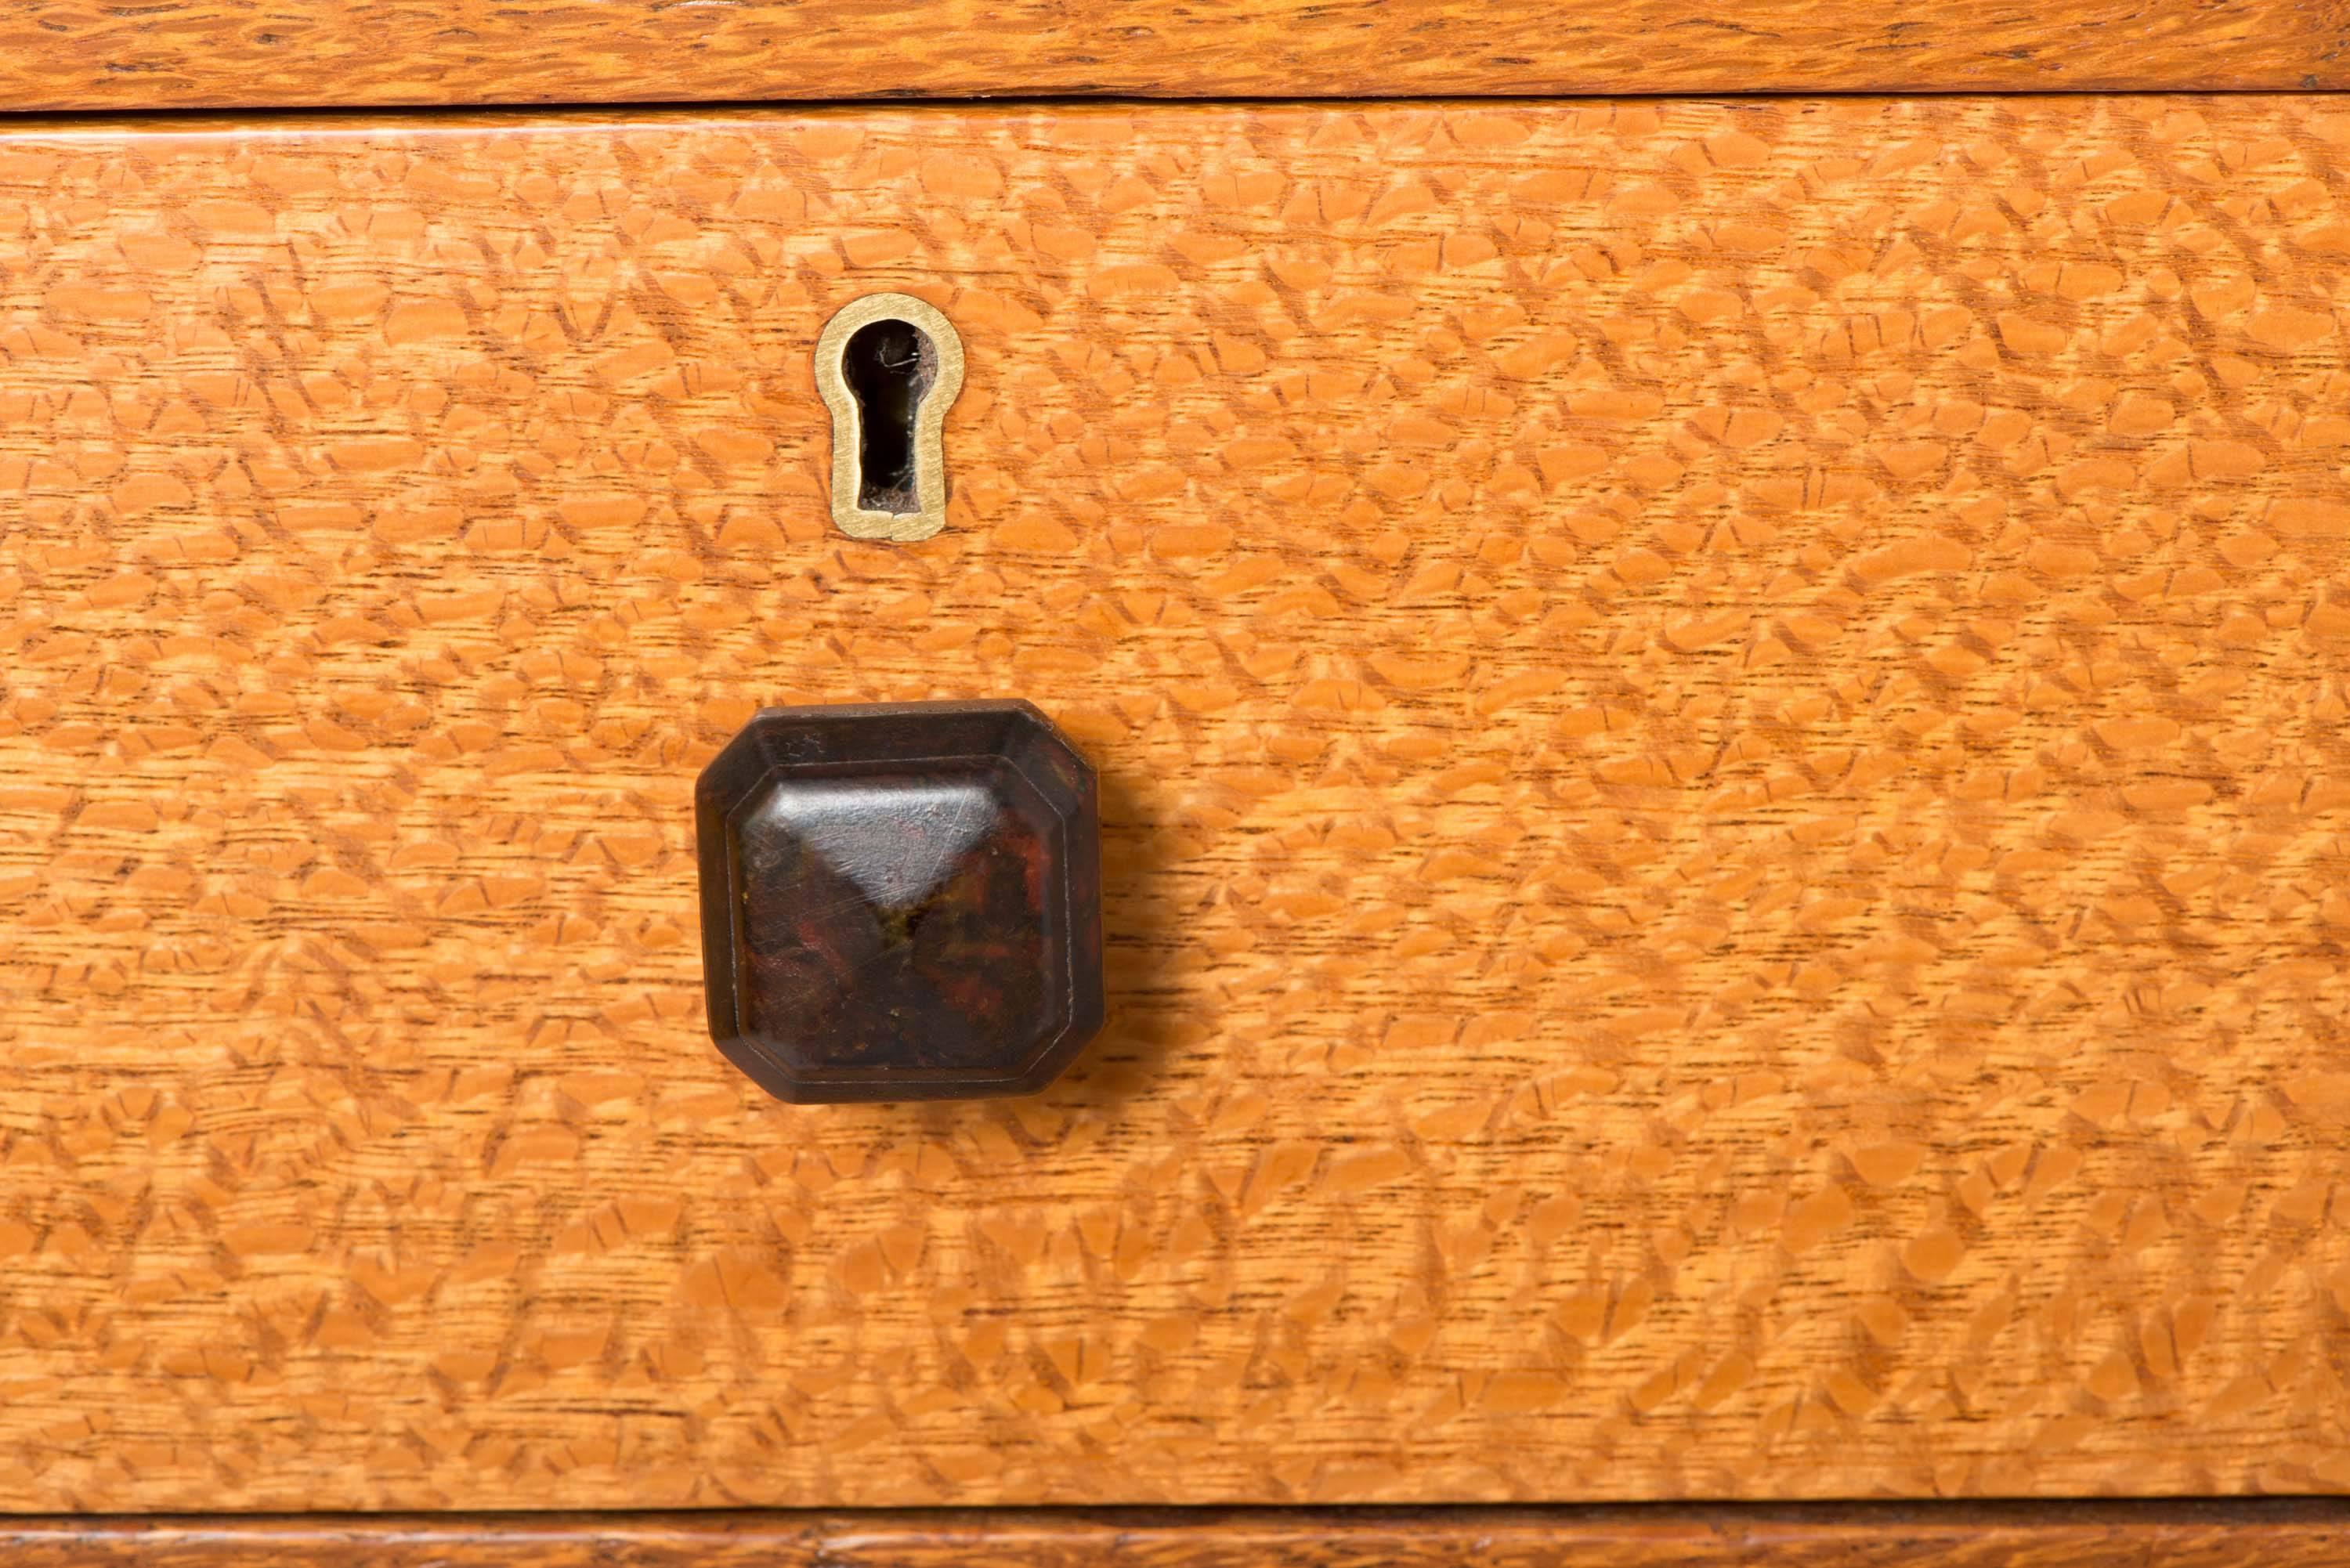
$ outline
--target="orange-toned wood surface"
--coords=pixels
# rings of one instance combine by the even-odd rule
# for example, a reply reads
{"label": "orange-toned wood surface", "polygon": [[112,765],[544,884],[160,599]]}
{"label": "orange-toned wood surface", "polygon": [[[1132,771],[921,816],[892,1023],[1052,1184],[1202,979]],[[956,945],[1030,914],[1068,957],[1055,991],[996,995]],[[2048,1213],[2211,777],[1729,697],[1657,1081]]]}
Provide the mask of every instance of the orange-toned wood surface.
{"label": "orange-toned wood surface", "polygon": [[2050,3],[1888,6],[1872,0],[933,0],[915,7],[853,0],[15,0],[0,13],[0,110],[285,108],[1109,94],[1170,98],[1805,91],[2301,89],[2349,87],[2350,0],[2054,0]]}
{"label": "orange-toned wood surface", "polygon": [[[0,1501],[39,1510],[1503,1500],[2226,1492],[2349,1486],[2350,1057],[2349,486],[2350,109],[2321,97],[890,111],[454,123],[24,128],[0,144]],[[1024,1104],[792,1108],[766,1102],[702,1037],[689,791],[697,768],[759,702],[999,694],[1033,698],[1087,746],[1104,776],[1110,1027],[1069,1080]],[[946,531],[896,548],[834,534],[809,351],[830,312],[868,289],[909,289],[949,311],[968,348]]]}
{"label": "orange-toned wood surface", "polygon": [[264,1568],[314,1563],[346,1568],[2333,1568],[2350,1554],[2350,1522],[2339,1502],[2266,1500],[2253,1502],[2001,1505],[1959,1504],[1399,1511],[935,1511],[860,1514],[732,1513],[284,1518],[36,1519],[0,1523],[0,1550],[15,1568]]}

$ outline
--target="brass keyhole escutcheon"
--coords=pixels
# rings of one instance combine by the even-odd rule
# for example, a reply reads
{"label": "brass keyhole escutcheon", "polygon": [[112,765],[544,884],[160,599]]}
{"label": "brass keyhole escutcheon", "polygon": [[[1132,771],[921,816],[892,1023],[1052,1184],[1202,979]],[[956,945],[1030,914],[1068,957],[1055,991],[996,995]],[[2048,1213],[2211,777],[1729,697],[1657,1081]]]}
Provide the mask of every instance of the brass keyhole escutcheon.
{"label": "brass keyhole escutcheon", "polygon": [[830,505],[836,524],[855,538],[909,542],[929,538],[944,527],[947,484],[942,435],[945,413],[962,389],[964,353],[959,337],[944,314],[909,294],[885,293],[858,298],[834,315],[818,336],[815,367],[816,386],[832,419]]}

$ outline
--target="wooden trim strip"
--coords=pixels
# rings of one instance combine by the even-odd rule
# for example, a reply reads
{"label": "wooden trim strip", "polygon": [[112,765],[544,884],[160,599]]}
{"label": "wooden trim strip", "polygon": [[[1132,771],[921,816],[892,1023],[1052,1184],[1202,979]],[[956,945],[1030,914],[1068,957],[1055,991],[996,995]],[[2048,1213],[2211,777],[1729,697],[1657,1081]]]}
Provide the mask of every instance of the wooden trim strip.
{"label": "wooden trim strip", "polygon": [[0,1525],[0,1557],[16,1568],[199,1568],[319,1563],[341,1568],[2300,1568],[2350,1560],[2350,1505],[2324,1500],[2220,1501],[1388,1510],[927,1511],[874,1513],[729,1512],[617,1514],[78,1518],[25,1518]]}
{"label": "wooden trim strip", "polygon": [[1296,0],[1135,0],[1070,5],[1060,0],[935,0],[917,7],[878,7],[868,0],[733,0],[725,5],[679,5],[665,0],[282,0],[258,10],[246,0],[179,0],[122,7],[70,0],[20,0],[0,10],[0,109],[55,110],[862,99],[1047,94],[1253,98],[1851,91],[2313,89],[2350,86],[2344,64],[2350,5],[2344,0],[2064,0],[1980,5],[1887,6],[1875,0],[1335,0],[1308,6]]}

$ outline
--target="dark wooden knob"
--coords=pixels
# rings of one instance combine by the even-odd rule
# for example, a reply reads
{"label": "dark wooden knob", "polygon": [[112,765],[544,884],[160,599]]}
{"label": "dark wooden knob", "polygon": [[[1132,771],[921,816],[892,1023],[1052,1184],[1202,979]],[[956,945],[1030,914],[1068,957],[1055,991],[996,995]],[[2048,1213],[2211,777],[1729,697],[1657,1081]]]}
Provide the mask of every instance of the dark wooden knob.
{"label": "dark wooden knob", "polygon": [[847,1102],[1029,1094],[1044,1087],[1071,1062],[1103,1023],[1097,803],[1093,770],[1039,711],[1023,701],[989,701],[774,709],[757,714],[700,775],[696,809],[707,1004],[711,1034],[726,1056],[775,1096],[795,1102]]}

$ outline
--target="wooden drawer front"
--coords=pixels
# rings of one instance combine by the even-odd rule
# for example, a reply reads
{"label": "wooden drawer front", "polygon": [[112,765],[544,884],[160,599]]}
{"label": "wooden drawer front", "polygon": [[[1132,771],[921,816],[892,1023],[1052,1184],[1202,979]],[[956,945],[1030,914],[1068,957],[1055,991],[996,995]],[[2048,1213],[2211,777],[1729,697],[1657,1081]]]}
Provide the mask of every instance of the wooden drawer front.
{"label": "wooden drawer front", "polygon": [[[239,126],[25,126],[0,140],[0,1502],[47,1510],[1454,1500],[2235,1491],[2350,1484],[2345,1353],[2350,776],[2344,307],[2350,118],[2324,98],[938,110]],[[701,1014],[690,797],[694,771],[760,702],[1003,694],[1030,697],[1086,746],[1103,774],[1111,1025],[1070,1078],[1033,1102],[793,1108],[768,1102],[710,1049]],[[831,531],[810,347],[833,309],[879,288],[935,302],[966,345],[947,529],[917,545],[859,545]]]}

